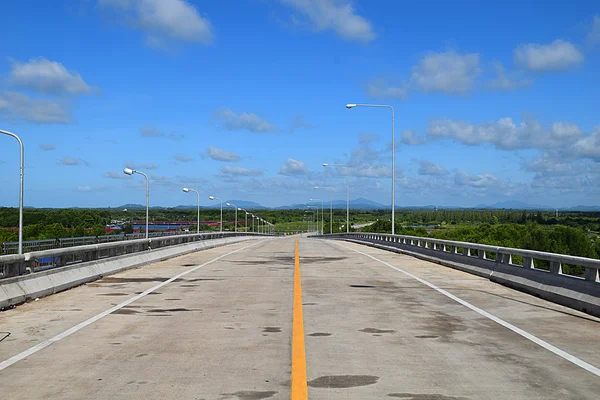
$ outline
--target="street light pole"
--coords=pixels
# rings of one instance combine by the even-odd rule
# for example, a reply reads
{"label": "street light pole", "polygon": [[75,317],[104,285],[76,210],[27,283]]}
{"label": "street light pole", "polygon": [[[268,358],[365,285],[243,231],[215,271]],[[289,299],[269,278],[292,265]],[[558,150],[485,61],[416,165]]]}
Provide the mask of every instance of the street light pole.
{"label": "street light pole", "polygon": [[232,203],[226,203],[227,206],[231,206],[235,208],[235,228],[234,232],[237,232],[237,213],[238,209],[237,206]]}
{"label": "street light pole", "polygon": [[340,166],[345,167],[345,176],[346,192],[347,212],[347,217],[346,221],[347,233],[349,233],[349,195],[348,174],[348,165],[346,164],[330,164],[324,163],[323,165],[324,167],[333,166]]}
{"label": "street light pole", "polygon": [[321,201],[322,205],[321,210],[321,234],[323,234],[324,226],[324,203],[322,199],[315,199],[311,198],[310,201]]}
{"label": "street light pole", "polygon": [[392,143],[391,147],[392,153],[392,206],[392,234],[395,234],[395,150],[394,127],[394,109],[391,105],[368,104],[347,104],[346,108],[350,109],[358,106],[365,107],[380,107],[387,108],[391,109],[392,115]]}
{"label": "street light pole", "polygon": [[124,168],[123,171],[126,174],[131,176],[135,173],[139,174],[145,177],[146,181],[146,235],[145,235],[147,240],[149,237],[149,179],[147,175],[140,171],[135,170],[128,168]]}
{"label": "street light pole", "polygon": [[222,232],[223,228],[223,203],[221,199],[214,196],[209,196],[209,199],[212,200],[219,200],[220,202],[220,232]]}
{"label": "street light pole", "polygon": [[200,226],[199,228],[200,222],[200,196],[199,192],[193,189],[187,188],[183,188],[182,190],[187,193],[191,192],[195,192],[197,195],[197,232],[199,235],[200,231]]}
{"label": "street light pole", "polygon": [[19,220],[18,243],[18,254],[21,255],[23,254],[23,204],[24,182],[24,148],[23,143],[19,136],[11,132],[3,130],[0,130],[0,133],[10,136],[14,138],[18,141],[20,149],[20,179],[19,202]]}
{"label": "street light pole", "polygon": [[240,208],[237,209],[240,211],[244,211],[245,213],[245,223],[246,233],[248,230],[248,222],[247,217],[248,219],[248,214],[249,214],[247,210]]}
{"label": "street light pole", "polygon": [[334,188],[333,187],[329,187],[315,186],[314,189],[324,189],[329,190],[330,194],[330,234],[332,234],[333,233],[332,228],[332,193]]}

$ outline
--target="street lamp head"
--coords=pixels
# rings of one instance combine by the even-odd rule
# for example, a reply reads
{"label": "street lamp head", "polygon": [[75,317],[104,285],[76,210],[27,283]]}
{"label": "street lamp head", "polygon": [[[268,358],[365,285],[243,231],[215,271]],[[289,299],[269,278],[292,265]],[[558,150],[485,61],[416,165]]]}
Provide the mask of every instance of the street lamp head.
{"label": "street lamp head", "polygon": [[232,206],[232,204],[228,202],[227,201],[226,206]]}
{"label": "street lamp head", "polygon": [[216,198],[213,196],[209,196],[210,201],[211,200],[215,200]]}
{"label": "street lamp head", "polygon": [[124,168],[123,171],[126,175],[133,175],[134,172],[135,171],[129,168]]}
{"label": "street lamp head", "polygon": [[330,165],[328,163],[324,163],[323,162],[322,166],[326,167]]}
{"label": "street lamp head", "polygon": [[186,193],[190,192],[190,189],[188,188],[184,188],[182,189],[184,193],[185,191]]}
{"label": "street lamp head", "polygon": [[238,207],[238,209],[237,207],[238,211],[245,211],[243,210],[242,209]]}
{"label": "street lamp head", "polygon": [[319,189],[319,186],[314,186],[313,190],[314,189]]}
{"label": "street lamp head", "polygon": [[348,109],[350,109],[357,106],[357,104],[347,104],[346,107]]}

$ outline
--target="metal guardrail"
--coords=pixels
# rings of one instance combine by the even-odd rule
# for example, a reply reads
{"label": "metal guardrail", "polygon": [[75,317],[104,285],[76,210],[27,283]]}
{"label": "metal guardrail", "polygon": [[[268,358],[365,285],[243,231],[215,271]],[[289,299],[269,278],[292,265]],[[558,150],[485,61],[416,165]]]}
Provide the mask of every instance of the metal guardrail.
{"label": "metal guardrail", "polygon": [[[330,234],[316,236],[324,238],[359,239],[388,245],[420,253],[426,252],[437,257],[467,264],[473,264],[490,268],[494,263],[514,267],[544,271],[551,274],[584,280],[590,282],[599,283],[600,260],[596,259],[530,250],[503,247],[456,241],[411,236],[371,233],[344,233],[340,234]],[[565,265],[584,267],[583,277],[575,276],[563,273],[563,269]],[[549,264],[549,269],[536,268],[536,264]],[[523,261],[520,263],[515,262],[519,257]]]}
{"label": "metal guardrail", "polygon": [[209,233],[174,235],[163,236],[146,239],[123,240],[104,243],[98,243],[34,251],[20,255],[0,255],[0,278],[6,278],[63,266],[76,263],[96,260],[155,249],[170,246],[193,242],[227,237],[246,236],[271,236],[271,235],[246,232],[213,232]]}
{"label": "metal guardrail", "polygon": [[[130,234],[109,235],[95,236],[88,236],[67,238],[23,241],[23,252],[26,253],[36,251],[59,248],[78,246],[89,244],[113,242],[117,241],[142,239],[146,237],[144,233],[134,233]],[[3,242],[3,255],[13,254],[17,254],[18,250],[18,242]],[[188,234],[192,234],[196,232],[151,232],[148,237],[152,238],[166,236],[171,236]],[[211,231],[203,231],[200,233],[207,233]]]}

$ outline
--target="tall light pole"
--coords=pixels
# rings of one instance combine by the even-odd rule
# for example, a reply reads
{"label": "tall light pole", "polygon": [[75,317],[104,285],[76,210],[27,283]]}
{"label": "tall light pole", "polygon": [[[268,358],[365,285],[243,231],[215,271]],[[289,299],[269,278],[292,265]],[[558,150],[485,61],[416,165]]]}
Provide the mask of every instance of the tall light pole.
{"label": "tall light pole", "polygon": [[227,202],[226,205],[229,206],[234,207],[235,209],[235,227],[234,232],[237,232],[237,213],[238,209],[237,206],[231,203]]}
{"label": "tall light pole", "polygon": [[240,208],[237,209],[240,211],[244,211],[246,216],[245,219],[245,223],[246,233],[248,230],[248,222],[247,217],[248,219],[248,214],[249,214],[247,210]]}
{"label": "tall light pole", "polygon": [[333,187],[314,186],[314,189],[325,189],[330,191],[330,234],[332,234],[333,233],[332,228],[332,193],[334,189]]}
{"label": "tall light pole", "polygon": [[21,255],[23,254],[23,204],[24,182],[24,148],[23,143],[19,136],[11,132],[3,130],[0,130],[0,133],[10,136],[14,138],[18,141],[20,149],[20,180],[19,203],[19,219],[18,242],[18,254]]}
{"label": "tall light pole", "polygon": [[347,104],[346,108],[350,109],[356,107],[378,107],[387,108],[391,109],[392,115],[392,144],[391,148],[392,152],[392,205],[392,234],[395,234],[395,150],[394,127],[394,109],[391,105],[368,104]]}
{"label": "tall light pole", "polygon": [[321,164],[325,167],[332,166],[336,166],[345,167],[346,192],[347,212],[347,217],[346,221],[347,234],[349,231],[349,195],[348,174],[348,165],[346,164],[333,164],[323,163],[325,164]]}
{"label": "tall light pole", "polygon": [[323,234],[324,226],[324,203],[322,199],[317,199],[311,198],[310,201],[321,201],[322,205],[321,210],[321,234]]}
{"label": "tall light pole", "polygon": [[124,168],[123,171],[126,175],[130,175],[130,176],[137,173],[145,177],[146,181],[146,234],[145,236],[147,240],[149,237],[149,179],[147,175],[140,171],[135,170],[128,168]]}
{"label": "tall light pole", "polygon": [[255,230],[254,222],[255,216],[253,214],[249,214],[252,216],[252,231],[254,234]]}
{"label": "tall light pole", "polygon": [[222,232],[223,228],[223,203],[221,199],[214,196],[209,196],[209,199],[212,200],[219,200],[220,202],[220,232]]}
{"label": "tall light pole", "polygon": [[199,235],[200,231],[200,196],[199,192],[193,189],[187,188],[182,188],[183,192],[187,193],[191,192],[195,192],[197,195],[197,232]]}

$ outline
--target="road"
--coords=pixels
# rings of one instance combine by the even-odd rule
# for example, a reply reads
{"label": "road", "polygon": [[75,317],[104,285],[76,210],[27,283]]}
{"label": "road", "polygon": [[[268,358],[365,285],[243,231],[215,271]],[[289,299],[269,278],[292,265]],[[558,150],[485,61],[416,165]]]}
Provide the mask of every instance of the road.
{"label": "road", "polygon": [[[0,313],[0,331],[11,332],[0,344],[0,391],[3,399],[279,399],[290,399],[293,306],[295,238],[253,240],[190,254],[128,271]],[[600,377],[583,367],[600,367],[600,320],[495,284],[475,276],[410,257],[355,244],[302,237],[299,242],[307,384],[310,399],[388,399],[425,400],[490,399],[598,399]],[[569,354],[572,362],[532,341],[531,336]],[[526,335],[510,330],[511,326],[520,328]]]}

